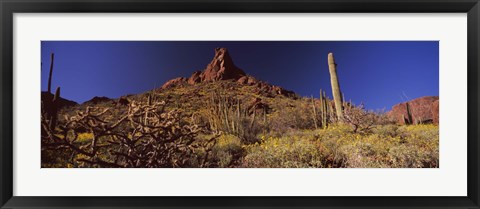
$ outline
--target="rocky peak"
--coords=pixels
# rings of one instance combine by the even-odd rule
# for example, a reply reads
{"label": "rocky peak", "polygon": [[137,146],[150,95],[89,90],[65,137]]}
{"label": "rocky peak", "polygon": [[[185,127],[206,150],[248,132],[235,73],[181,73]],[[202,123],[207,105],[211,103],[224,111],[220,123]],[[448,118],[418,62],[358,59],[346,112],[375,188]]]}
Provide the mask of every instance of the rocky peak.
{"label": "rocky peak", "polygon": [[232,59],[229,54],[228,50],[225,48],[216,48],[214,57],[211,62],[207,65],[206,69],[201,73],[200,77],[202,82],[208,81],[212,81],[225,80],[233,79],[237,80],[241,77],[246,75],[244,71],[235,66]]}
{"label": "rocky peak", "polygon": [[252,76],[248,75],[241,69],[234,65],[233,61],[227,49],[225,48],[215,48],[215,54],[212,60],[203,71],[195,71],[189,78],[179,77],[168,81],[160,88],[164,89],[172,87],[180,86],[185,85],[194,85],[199,83],[220,81],[223,80],[230,80],[239,84],[253,86],[255,86],[259,93],[260,92],[265,93],[271,96],[282,95],[290,97],[295,97],[295,93],[291,91],[286,90],[278,86],[274,86],[262,81],[258,80]]}

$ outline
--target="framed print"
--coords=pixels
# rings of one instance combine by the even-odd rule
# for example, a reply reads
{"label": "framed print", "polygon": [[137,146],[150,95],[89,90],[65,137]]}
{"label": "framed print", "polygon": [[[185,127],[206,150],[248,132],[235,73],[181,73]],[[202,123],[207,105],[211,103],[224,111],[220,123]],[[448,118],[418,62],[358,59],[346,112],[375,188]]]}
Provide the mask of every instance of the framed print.
{"label": "framed print", "polygon": [[479,5],[477,0],[457,1],[320,1],[162,1],[40,1],[1,1],[2,21],[1,70],[1,208],[113,208],[204,208],[208,207],[237,208],[315,207],[322,208],[478,208],[478,59]]}

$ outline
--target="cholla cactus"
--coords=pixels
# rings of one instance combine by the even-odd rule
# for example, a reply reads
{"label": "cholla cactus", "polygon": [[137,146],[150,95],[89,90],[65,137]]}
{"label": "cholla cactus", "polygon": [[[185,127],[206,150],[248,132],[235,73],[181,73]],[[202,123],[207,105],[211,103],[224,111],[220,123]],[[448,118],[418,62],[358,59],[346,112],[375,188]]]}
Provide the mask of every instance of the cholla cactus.
{"label": "cholla cactus", "polygon": [[[42,119],[42,127],[48,133],[42,136],[42,150],[57,150],[62,147],[72,151],[80,156],[75,159],[78,167],[138,167],[142,168],[165,167],[210,167],[210,153],[216,142],[217,135],[205,140],[197,140],[197,135],[201,129],[196,125],[182,120],[182,112],[177,109],[167,110],[165,102],[154,102],[150,99],[145,102],[134,101],[129,104],[127,112],[117,117],[113,117],[109,108],[87,107],[85,111],[81,111],[75,116],[66,119],[66,123],[57,130],[50,128]],[[84,145],[77,143],[79,130],[87,130],[92,137],[91,142]]]}

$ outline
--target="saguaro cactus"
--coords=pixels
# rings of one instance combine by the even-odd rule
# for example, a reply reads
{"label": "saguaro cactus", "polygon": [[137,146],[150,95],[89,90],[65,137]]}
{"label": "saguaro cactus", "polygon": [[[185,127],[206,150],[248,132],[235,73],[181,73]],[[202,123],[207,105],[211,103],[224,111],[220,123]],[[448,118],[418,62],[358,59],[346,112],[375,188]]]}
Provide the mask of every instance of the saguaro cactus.
{"label": "saguaro cactus", "polygon": [[46,112],[47,120],[48,118],[50,128],[53,129],[55,128],[57,121],[57,117],[58,111],[60,107],[60,87],[57,87],[57,88],[54,95],[52,95],[51,91],[54,61],[54,53],[51,54],[51,59],[49,75],[48,82],[48,90],[47,97],[46,95],[44,101],[42,101],[43,104]]}
{"label": "saguaro cactus", "polygon": [[334,117],[333,107],[332,109],[330,106],[331,103],[328,97],[326,96],[326,92],[320,89],[320,112],[321,122],[320,126],[323,128],[327,128],[329,121],[330,123],[330,119]]}
{"label": "saguaro cactus", "polygon": [[334,99],[337,117],[340,122],[342,122],[344,117],[343,116],[343,112],[342,101],[343,101],[337,74],[336,65],[334,58],[333,53],[329,53],[328,56],[328,61],[330,76],[331,80],[332,92]]}
{"label": "saguaro cactus", "polygon": [[414,123],[413,120],[412,114],[410,108],[409,104],[410,103],[406,102],[406,106],[407,116],[408,123],[405,124],[412,124]]}
{"label": "saguaro cactus", "polygon": [[53,71],[54,61],[54,53],[51,53],[51,58],[50,69],[49,73],[48,86],[48,93],[51,93],[51,84]]}
{"label": "saguaro cactus", "polygon": [[60,95],[60,87],[57,87],[54,95],[50,105],[48,108],[49,108],[49,117],[50,124],[49,124],[51,129],[54,129],[57,123],[58,111],[59,107]]}

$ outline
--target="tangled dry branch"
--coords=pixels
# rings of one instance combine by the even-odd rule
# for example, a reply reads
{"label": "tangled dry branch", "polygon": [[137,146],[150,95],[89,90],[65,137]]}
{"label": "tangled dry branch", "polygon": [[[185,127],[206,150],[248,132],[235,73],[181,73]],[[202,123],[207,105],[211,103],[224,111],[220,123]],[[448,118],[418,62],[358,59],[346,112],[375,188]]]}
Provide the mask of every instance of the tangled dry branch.
{"label": "tangled dry branch", "polygon": [[[197,167],[208,167],[210,154],[216,140],[218,133],[209,139],[201,140],[196,137],[201,130],[198,126],[182,120],[182,113],[177,109],[166,111],[166,102],[149,102],[133,102],[129,104],[128,110],[124,115],[115,117],[109,114],[110,109],[104,108],[87,107],[85,111],[80,111],[74,116],[65,118],[66,123],[55,128],[50,128],[48,119],[42,115],[42,151],[68,149],[79,155],[77,162],[88,167],[139,167],[143,168],[160,167]],[[87,132],[92,136],[88,143],[78,143],[79,133]]]}
{"label": "tangled dry branch", "polygon": [[362,104],[356,107],[352,106],[344,109],[344,121],[348,124],[352,126],[353,130],[354,133],[358,132],[363,133],[371,132],[372,128],[378,125],[383,124],[384,124],[386,120],[384,116],[371,111],[365,110],[364,105]]}

